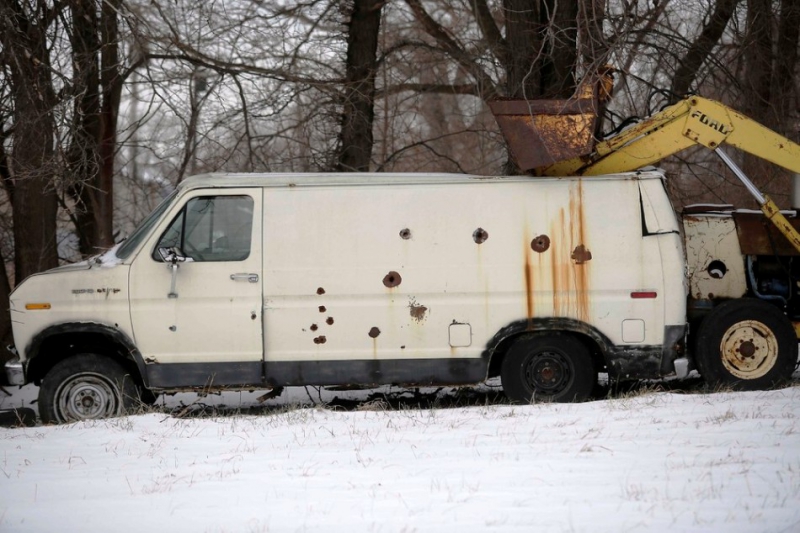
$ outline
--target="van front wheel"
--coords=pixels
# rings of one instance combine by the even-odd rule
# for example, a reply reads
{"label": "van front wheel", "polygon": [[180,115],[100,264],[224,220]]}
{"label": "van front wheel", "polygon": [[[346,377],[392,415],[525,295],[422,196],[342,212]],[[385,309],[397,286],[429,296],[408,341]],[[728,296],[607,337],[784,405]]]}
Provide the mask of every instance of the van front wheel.
{"label": "van front wheel", "polygon": [[60,361],[44,376],[40,387],[38,404],[42,423],[63,423],[81,420],[98,419],[118,416],[137,405],[138,391],[134,380],[122,366],[109,358],[93,354],[79,354]]}
{"label": "van front wheel", "polygon": [[548,334],[526,335],[516,340],[507,353],[501,368],[501,382],[506,395],[513,401],[519,403],[530,403],[534,401],[573,402],[585,401],[590,397],[597,378],[590,354],[584,345],[574,337],[564,334]]}

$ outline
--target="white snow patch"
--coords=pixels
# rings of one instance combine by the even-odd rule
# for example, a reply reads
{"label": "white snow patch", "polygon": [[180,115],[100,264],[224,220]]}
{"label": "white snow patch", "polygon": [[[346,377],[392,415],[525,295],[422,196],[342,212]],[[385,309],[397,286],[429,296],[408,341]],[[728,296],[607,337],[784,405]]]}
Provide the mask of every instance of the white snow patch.
{"label": "white snow patch", "polygon": [[[310,406],[278,405],[266,415],[181,419],[164,414],[149,414],[60,426],[0,430],[0,531],[209,531],[317,531],[336,532],[373,531],[554,531],[798,531],[800,519],[800,386],[769,392],[700,394],[654,393],[581,404],[496,405],[446,409],[407,409],[384,411],[338,411]],[[240,398],[246,405],[256,395]]]}

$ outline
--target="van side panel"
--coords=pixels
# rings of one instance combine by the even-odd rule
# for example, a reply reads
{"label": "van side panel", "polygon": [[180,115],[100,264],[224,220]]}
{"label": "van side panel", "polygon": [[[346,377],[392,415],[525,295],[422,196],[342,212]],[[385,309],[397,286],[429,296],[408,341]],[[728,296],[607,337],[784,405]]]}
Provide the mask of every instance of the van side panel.
{"label": "van side panel", "polygon": [[[468,382],[484,377],[487,361],[480,358],[493,336],[508,325],[525,319],[560,317],[588,324],[621,348],[660,347],[664,340],[664,283],[659,240],[645,238],[637,179],[606,179],[518,180],[491,178],[451,184],[266,188],[264,199],[264,336],[267,379],[276,371],[287,385],[304,372],[329,362],[344,373],[370,365],[355,362],[396,361],[396,369],[432,364],[431,383],[439,365],[445,373],[454,359],[474,359],[475,367],[465,372]],[[329,382],[359,382],[361,375],[329,376]]]}

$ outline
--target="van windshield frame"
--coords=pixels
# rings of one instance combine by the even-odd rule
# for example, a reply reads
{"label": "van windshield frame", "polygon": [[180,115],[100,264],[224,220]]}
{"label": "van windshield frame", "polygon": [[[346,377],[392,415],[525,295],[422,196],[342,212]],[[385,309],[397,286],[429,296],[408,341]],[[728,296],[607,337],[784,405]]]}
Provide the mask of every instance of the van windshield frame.
{"label": "van windshield frame", "polygon": [[125,241],[122,242],[115,255],[122,260],[127,259],[131,254],[141,243],[153,228],[170,206],[177,195],[177,188],[165,198],[144,220]]}

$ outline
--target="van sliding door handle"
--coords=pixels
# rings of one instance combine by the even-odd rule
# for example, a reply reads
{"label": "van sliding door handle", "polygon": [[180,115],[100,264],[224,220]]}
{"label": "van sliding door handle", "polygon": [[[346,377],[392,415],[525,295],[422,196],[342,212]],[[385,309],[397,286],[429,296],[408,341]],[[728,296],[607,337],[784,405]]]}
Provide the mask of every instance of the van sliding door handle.
{"label": "van sliding door handle", "polygon": [[236,273],[230,275],[230,279],[236,281],[245,280],[251,283],[257,283],[259,279],[258,274],[254,273]]}

